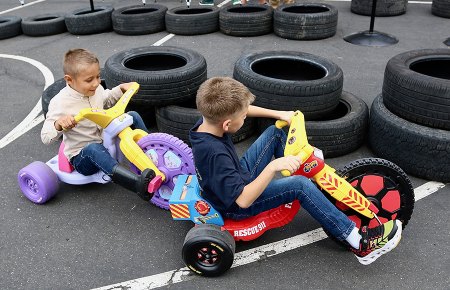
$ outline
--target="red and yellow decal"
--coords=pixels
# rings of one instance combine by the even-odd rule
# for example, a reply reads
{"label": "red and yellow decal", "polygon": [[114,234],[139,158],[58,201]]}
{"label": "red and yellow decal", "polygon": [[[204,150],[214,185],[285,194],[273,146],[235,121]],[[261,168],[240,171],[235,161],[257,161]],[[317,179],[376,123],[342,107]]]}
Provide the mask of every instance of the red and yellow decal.
{"label": "red and yellow decal", "polygon": [[172,216],[173,219],[186,218],[190,218],[190,214],[189,212],[188,205],[186,204],[170,204],[170,209]]}

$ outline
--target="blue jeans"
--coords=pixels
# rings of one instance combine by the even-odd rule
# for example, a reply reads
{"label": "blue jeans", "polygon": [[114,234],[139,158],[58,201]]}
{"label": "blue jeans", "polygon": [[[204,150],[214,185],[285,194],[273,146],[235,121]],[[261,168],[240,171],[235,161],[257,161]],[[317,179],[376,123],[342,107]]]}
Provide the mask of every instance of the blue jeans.
{"label": "blue jeans", "polygon": [[[81,150],[79,154],[71,158],[71,163],[78,172],[84,175],[92,175],[100,170],[107,174],[111,177],[114,166],[118,164],[117,160],[111,156],[107,149],[100,143],[90,143]],[[133,124],[132,126],[136,129],[140,129],[149,132],[141,116],[137,112],[133,111],[126,112],[133,117]]]}
{"label": "blue jeans", "polygon": [[[305,210],[315,219],[320,223],[323,228],[339,240],[345,240],[355,226],[354,222],[350,220],[347,216],[337,209],[309,179],[303,176],[296,175],[272,180],[266,188],[250,207],[246,208],[241,208],[235,203],[225,214],[226,218],[237,219],[241,219],[256,215],[260,213],[298,199]],[[284,146],[286,142],[286,135],[284,131],[272,126],[265,130],[257,140],[253,143],[240,160],[241,165],[249,170],[252,182],[271,161],[273,157],[278,158],[283,156],[284,152]]]}

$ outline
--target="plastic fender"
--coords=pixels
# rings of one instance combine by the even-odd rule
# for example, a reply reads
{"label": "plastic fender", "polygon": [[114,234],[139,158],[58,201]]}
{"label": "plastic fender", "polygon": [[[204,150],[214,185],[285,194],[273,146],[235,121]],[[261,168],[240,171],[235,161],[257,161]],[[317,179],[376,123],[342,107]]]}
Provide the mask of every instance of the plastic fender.
{"label": "plastic fender", "polygon": [[200,196],[200,188],[197,177],[194,175],[180,175],[178,178],[169,201],[169,206],[173,220],[190,220],[196,224],[214,224],[220,226],[224,224],[223,219],[219,212],[212,207],[209,203]]}

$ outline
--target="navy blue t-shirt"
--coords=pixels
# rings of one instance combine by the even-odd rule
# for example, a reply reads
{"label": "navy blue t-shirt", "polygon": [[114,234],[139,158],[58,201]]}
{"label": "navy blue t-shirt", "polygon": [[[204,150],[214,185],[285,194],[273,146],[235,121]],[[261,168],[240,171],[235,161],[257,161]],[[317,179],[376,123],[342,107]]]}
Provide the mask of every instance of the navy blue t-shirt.
{"label": "navy blue t-shirt", "polygon": [[196,131],[203,121],[199,120],[189,133],[190,140],[193,152],[196,171],[202,192],[202,196],[217,210],[222,213],[226,212],[242,192],[244,188],[250,181],[250,172],[241,166],[230,135],[225,133],[223,137],[218,137],[212,134]]}

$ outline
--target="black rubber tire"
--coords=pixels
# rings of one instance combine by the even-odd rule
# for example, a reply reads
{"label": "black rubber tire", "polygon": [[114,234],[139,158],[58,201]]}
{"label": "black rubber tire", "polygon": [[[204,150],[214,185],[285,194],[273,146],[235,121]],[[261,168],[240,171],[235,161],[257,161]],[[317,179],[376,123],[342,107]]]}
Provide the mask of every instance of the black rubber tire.
{"label": "black rubber tire", "polygon": [[[235,247],[235,242],[229,231],[223,230],[218,226],[210,224],[200,224],[192,228],[186,235],[182,250],[182,258],[187,267],[194,272],[199,275],[210,277],[219,276],[228,270],[232,265],[234,259]],[[205,251],[211,254],[216,260],[206,263],[200,260],[206,257],[202,255]]]}
{"label": "black rubber tire", "polygon": [[21,18],[17,16],[0,16],[0,40],[10,38],[22,34],[21,24],[22,18]]}
{"label": "black rubber tire", "polygon": [[389,60],[386,66],[382,91],[384,103],[389,110],[395,114],[405,119],[418,124],[435,128],[450,130],[450,49],[428,49],[408,51],[395,56]]}
{"label": "black rubber tire", "polygon": [[[318,120],[305,122],[306,130],[308,138],[308,142],[312,145],[322,150],[326,158],[341,156],[352,152],[359,148],[365,142],[368,129],[369,111],[367,105],[364,101],[350,93],[343,91],[339,104],[330,114]],[[276,120],[264,118],[258,119],[258,131],[261,132],[269,126],[274,124]]]}
{"label": "black rubber tire", "polygon": [[220,9],[219,20],[220,31],[226,35],[235,36],[258,36],[271,33],[273,28],[273,8],[267,5],[245,5],[243,6],[240,5],[236,6],[225,6]]}
{"label": "black rubber tire", "polygon": [[[395,16],[404,14],[406,12],[408,1],[406,0],[377,0],[377,4],[375,14],[375,16]],[[372,12],[372,6],[373,0],[351,0],[351,12],[361,15],[370,16]]]}
{"label": "black rubber tire", "polygon": [[431,128],[412,123],[393,114],[383,105],[383,98],[380,94],[374,101],[371,106],[369,122],[369,144],[373,151],[379,156],[395,163],[408,173],[425,179],[443,182],[450,182],[450,131]]}
{"label": "black rubber tire", "polygon": [[199,86],[207,79],[207,67],[205,58],[200,54],[190,49],[167,46],[150,46],[148,47],[135,48],[117,53],[108,58],[105,64],[105,79],[107,86],[112,87],[116,86],[124,82],[130,82],[134,81],[140,84],[140,88],[137,94],[133,98],[133,102],[140,104],[163,106],[174,104],[195,99],[195,96]]}
{"label": "black rubber tire", "polygon": [[[176,105],[161,107],[156,108],[156,123],[159,131],[176,136],[177,137],[182,140],[190,146],[189,135],[189,131],[201,117],[200,112],[195,107],[195,103],[193,104],[187,104],[178,106]],[[253,118],[246,118],[242,127],[232,137],[232,142],[237,143],[246,139],[254,134],[256,126],[256,120]]]}
{"label": "black rubber tire", "polygon": [[198,35],[211,33],[219,30],[219,8],[213,6],[207,7],[195,7],[187,8],[183,6],[181,7],[176,7],[168,10],[165,18],[166,30],[171,33],[181,35]]}
{"label": "black rubber tire", "polygon": [[433,0],[432,3],[431,10],[432,14],[437,16],[446,18],[450,18],[450,1],[446,0]]}
{"label": "black rubber tire", "polygon": [[66,14],[65,19],[66,26],[69,33],[76,35],[84,35],[100,33],[110,31],[112,30],[112,23],[111,16],[114,9],[112,7],[104,6],[95,7],[94,11],[92,11],[91,8],[86,8],[78,9],[70,13]]}
{"label": "black rubber tire", "polygon": [[113,11],[111,18],[112,18],[112,25],[115,32],[122,35],[138,35],[151,34],[165,30],[165,15],[168,9],[166,6],[159,4],[150,4],[146,5],[135,5],[119,8]]}
{"label": "black rubber tire", "polygon": [[274,12],[273,20],[274,22],[274,33],[279,36],[284,38],[298,40],[312,40],[328,38],[334,36],[337,28],[338,15],[338,11],[333,5],[318,3],[299,3],[297,4],[279,6]]}
{"label": "black rubber tire", "polygon": [[339,103],[343,82],[343,72],[336,64],[324,58],[306,53],[294,51],[267,51],[244,55],[235,62],[233,77],[248,87],[256,97],[255,104],[266,108],[280,110],[298,110],[302,111],[306,119],[311,120],[318,119],[333,111]]}
{"label": "black rubber tire", "polygon": [[66,86],[66,82],[64,78],[62,78],[57,80],[43,91],[41,99],[42,106],[42,110],[45,116],[48,111],[48,107],[50,102],[52,98],[56,95]]}
{"label": "black rubber tire", "polygon": [[30,36],[45,36],[59,34],[67,31],[65,22],[65,18],[63,14],[43,14],[36,16],[30,17],[23,19],[21,24],[22,28],[23,34]]}

